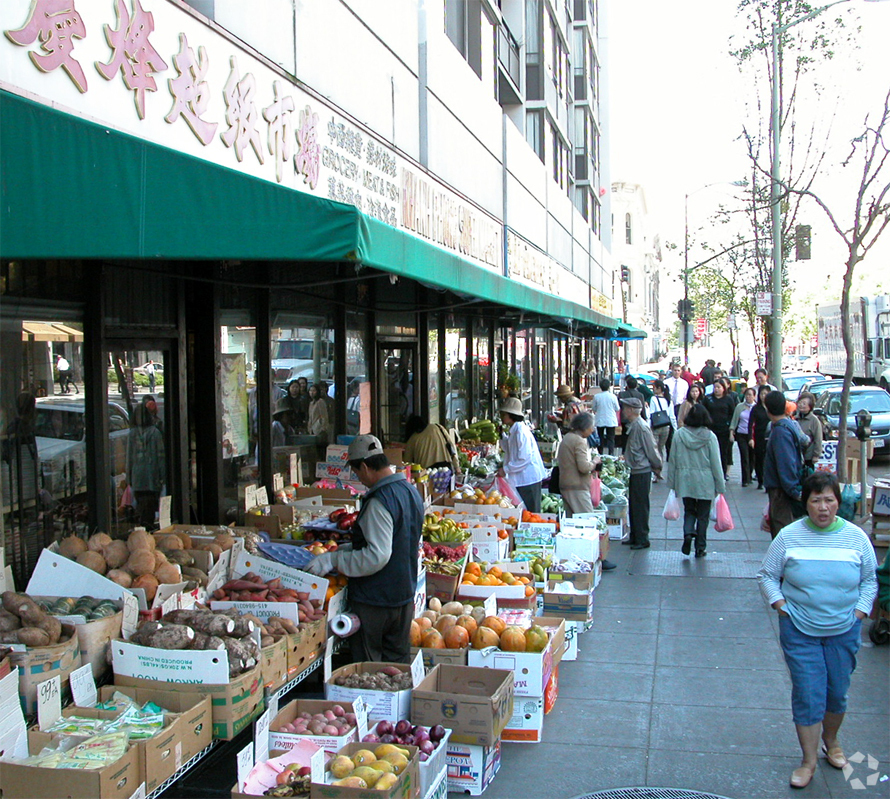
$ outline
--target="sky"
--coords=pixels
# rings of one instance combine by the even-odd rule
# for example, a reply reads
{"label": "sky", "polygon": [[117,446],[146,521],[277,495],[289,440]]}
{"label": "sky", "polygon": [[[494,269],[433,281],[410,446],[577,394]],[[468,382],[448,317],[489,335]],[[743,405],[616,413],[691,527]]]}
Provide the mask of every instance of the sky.
{"label": "sky", "polygon": [[[740,136],[749,91],[730,53],[730,38],[743,24],[736,14],[737,0],[608,0],[609,118],[612,181],[636,182],[644,187],[649,214],[649,233],[681,247],[667,258],[662,268],[675,276],[682,266],[684,231],[684,195],[689,194],[689,232],[702,228],[719,203],[731,202],[733,188],[725,184],[751,173]],[[865,112],[879,113],[890,81],[890,3],[853,0],[825,13],[829,17],[839,14],[862,23],[859,52],[841,51],[824,77],[837,87],[826,93],[818,107],[811,98],[807,110],[812,118],[821,119],[840,102],[831,133],[836,146],[820,180],[825,195],[837,199],[842,189],[832,182],[839,173],[836,164],[849,139],[860,131]],[[819,210],[811,207],[799,221],[813,224],[813,261],[806,264],[806,279],[792,268],[792,280],[799,285],[801,297],[812,293],[814,269],[839,295],[845,249]],[[859,288],[866,294],[877,273],[890,273],[890,230],[857,271]],[[681,296],[679,279],[666,292]],[[883,288],[890,291],[890,279]]]}

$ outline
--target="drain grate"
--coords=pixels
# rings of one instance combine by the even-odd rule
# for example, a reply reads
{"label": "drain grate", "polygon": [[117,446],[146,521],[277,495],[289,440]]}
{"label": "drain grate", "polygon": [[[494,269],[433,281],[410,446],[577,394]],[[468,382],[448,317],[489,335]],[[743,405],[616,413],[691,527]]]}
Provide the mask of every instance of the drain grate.
{"label": "drain grate", "polygon": [[709,551],[704,558],[688,557],[677,551],[662,551],[649,549],[636,551],[627,572],[635,575],[685,577],[746,578],[754,578],[761,564],[763,558],[762,554]]}
{"label": "drain grate", "polygon": [[691,790],[672,788],[644,787],[609,789],[576,797],[574,799],[728,799],[719,795]]}

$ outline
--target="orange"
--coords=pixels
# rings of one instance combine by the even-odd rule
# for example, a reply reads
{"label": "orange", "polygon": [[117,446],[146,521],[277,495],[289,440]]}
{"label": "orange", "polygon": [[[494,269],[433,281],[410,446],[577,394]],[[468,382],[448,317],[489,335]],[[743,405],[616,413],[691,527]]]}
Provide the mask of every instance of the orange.
{"label": "orange", "polygon": [[503,571],[499,567],[495,565],[488,570],[488,575],[496,577],[501,577]]}
{"label": "orange", "polygon": [[464,578],[462,581],[463,584],[477,584],[479,579],[479,575],[471,572],[465,574]]}
{"label": "orange", "polygon": [[529,578],[524,575],[522,575],[517,579],[524,584],[528,585],[530,582]]}
{"label": "orange", "polygon": [[532,586],[528,585],[525,588],[525,595],[526,597],[530,597],[534,595],[535,594],[535,590]]}
{"label": "orange", "polygon": [[470,562],[466,564],[465,573],[478,576],[481,575],[481,568],[477,562]]}

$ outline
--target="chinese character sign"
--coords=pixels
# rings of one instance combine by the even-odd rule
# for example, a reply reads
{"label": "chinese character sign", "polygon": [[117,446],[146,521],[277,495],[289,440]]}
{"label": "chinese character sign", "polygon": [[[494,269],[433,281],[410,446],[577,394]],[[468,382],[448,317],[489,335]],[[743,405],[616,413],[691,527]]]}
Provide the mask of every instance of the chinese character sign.
{"label": "chinese character sign", "polygon": [[226,120],[229,128],[221,134],[222,141],[229,147],[234,146],[238,162],[243,161],[243,151],[249,143],[261,165],[265,163],[260,136],[257,126],[259,116],[255,102],[256,84],[254,77],[249,73],[242,79],[239,72],[237,58],[232,55],[230,74],[225,86],[224,92],[227,109]]}
{"label": "chinese character sign", "polygon": [[206,112],[210,94],[207,82],[203,80],[209,67],[209,63],[205,48],[199,47],[197,61],[184,33],[180,33],[180,52],[172,58],[180,76],[168,79],[169,89],[174,98],[174,106],[165,118],[167,122],[172,124],[182,115],[199,140],[206,146],[210,143],[218,126],[217,122],[208,122],[200,118]]}
{"label": "chinese character sign", "polygon": [[318,114],[312,112],[309,106],[300,112],[300,127],[296,134],[300,149],[294,159],[296,171],[304,176],[304,180],[313,190],[318,183],[320,162],[320,148],[317,138],[317,132]]}
{"label": "chinese character sign", "polygon": [[76,9],[74,0],[38,0],[32,4],[30,17],[22,28],[5,32],[8,39],[18,45],[27,46],[39,39],[43,55],[33,51],[29,52],[30,59],[38,69],[44,72],[50,72],[61,66],[81,93],[86,92],[88,87],[85,74],[79,62],[73,58],[74,39],[83,39],[86,35],[86,29],[83,21]]}

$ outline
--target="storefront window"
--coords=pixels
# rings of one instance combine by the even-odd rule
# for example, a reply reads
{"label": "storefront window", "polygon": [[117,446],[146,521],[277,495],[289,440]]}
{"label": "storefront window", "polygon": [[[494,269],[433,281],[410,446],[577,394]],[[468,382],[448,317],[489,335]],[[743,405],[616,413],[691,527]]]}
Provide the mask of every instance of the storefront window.
{"label": "storefront window", "polygon": [[489,348],[490,328],[488,324],[482,321],[477,321],[474,325],[473,354],[473,385],[474,415],[480,419],[492,419],[491,401],[492,387],[491,383],[492,367],[491,353]]}
{"label": "storefront window", "polygon": [[534,339],[533,331],[522,330],[516,332],[515,341],[515,369],[518,380],[518,387],[514,392],[522,399],[526,412],[530,411],[532,386],[532,352]]}
{"label": "storefront window", "polygon": [[466,332],[464,328],[448,327],[445,331],[446,422],[449,426],[469,419],[469,412],[467,396],[468,383],[465,362],[467,348],[466,343]]}
{"label": "storefront window", "polygon": [[429,421],[436,423],[440,421],[441,406],[439,394],[440,371],[439,364],[439,341],[438,318],[435,314],[429,317],[428,346],[429,359],[428,371],[429,415]]}
{"label": "storefront window", "polygon": [[83,381],[83,334],[80,322],[46,316],[22,318],[11,303],[4,303],[0,341],[2,368],[0,372],[0,431],[3,528],[6,562],[11,566],[18,585],[25,585],[43,548],[54,540],[57,531],[87,533],[88,521],[86,498],[89,472],[86,459],[85,387]]}
{"label": "storefront window", "polygon": [[368,372],[366,340],[366,318],[364,314],[349,313],[347,317],[346,344],[346,355],[347,361],[346,434],[352,436],[371,432],[371,384]]}

